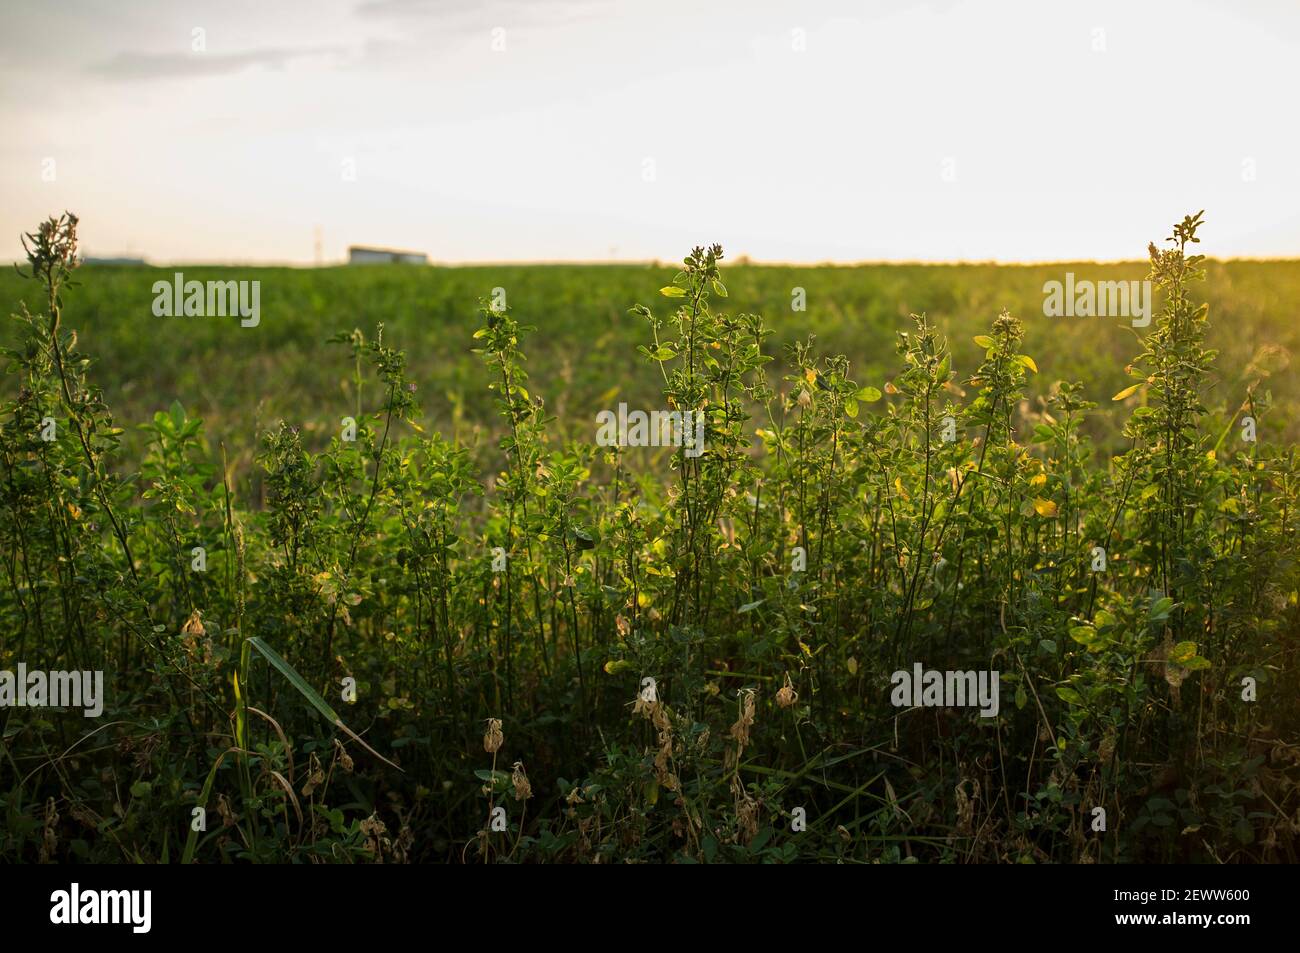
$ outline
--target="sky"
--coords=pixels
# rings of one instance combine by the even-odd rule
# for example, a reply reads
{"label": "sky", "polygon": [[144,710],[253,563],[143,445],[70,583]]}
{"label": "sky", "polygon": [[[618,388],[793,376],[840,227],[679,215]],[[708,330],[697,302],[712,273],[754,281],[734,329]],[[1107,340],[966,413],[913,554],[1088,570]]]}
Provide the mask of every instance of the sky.
{"label": "sky", "polygon": [[64,208],[79,214],[85,254],[142,256],[153,262],[309,263],[341,261],[352,243],[418,250],[435,261],[676,260],[693,245],[713,243],[761,262],[1134,260],[1186,213],[1206,209],[1202,252],[1217,257],[1300,257],[1300,3],[1290,0],[1140,2],[831,0],[712,2],[669,0],[166,0],[4,0],[0,24],[0,260],[22,257],[19,235]]}

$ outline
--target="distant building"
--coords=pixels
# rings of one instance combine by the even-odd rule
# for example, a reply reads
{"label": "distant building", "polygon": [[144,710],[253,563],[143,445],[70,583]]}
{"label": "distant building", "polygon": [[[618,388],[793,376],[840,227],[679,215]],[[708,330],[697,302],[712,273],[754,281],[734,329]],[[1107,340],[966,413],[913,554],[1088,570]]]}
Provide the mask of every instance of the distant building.
{"label": "distant building", "polygon": [[414,252],[354,246],[350,246],[348,250],[350,265],[368,264],[380,264],[395,263],[421,265],[427,265],[429,262],[427,254]]}
{"label": "distant building", "polygon": [[88,265],[109,265],[132,266],[143,266],[147,264],[143,258],[135,257],[98,257],[90,256],[82,259],[82,263]]}

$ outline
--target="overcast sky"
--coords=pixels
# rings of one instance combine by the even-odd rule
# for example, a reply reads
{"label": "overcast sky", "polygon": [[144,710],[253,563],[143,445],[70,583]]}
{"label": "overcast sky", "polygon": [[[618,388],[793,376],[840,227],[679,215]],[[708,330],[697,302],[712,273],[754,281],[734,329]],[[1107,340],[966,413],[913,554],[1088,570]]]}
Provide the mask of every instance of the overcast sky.
{"label": "overcast sky", "polygon": [[158,261],[313,262],[318,233],[325,260],[342,259],[350,243],[425,250],[435,260],[678,259],[691,245],[714,242],[762,261],[1136,259],[1184,213],[1206,208],[1203,251],[1216,256],[1300,256],[1300,3],[1292,1],[1023,2],[569,0],[5,1],[0,13],[0,258],[20,257],[19,233],[64,207],[81,215],[84,251],[93,255],[132,254]]}

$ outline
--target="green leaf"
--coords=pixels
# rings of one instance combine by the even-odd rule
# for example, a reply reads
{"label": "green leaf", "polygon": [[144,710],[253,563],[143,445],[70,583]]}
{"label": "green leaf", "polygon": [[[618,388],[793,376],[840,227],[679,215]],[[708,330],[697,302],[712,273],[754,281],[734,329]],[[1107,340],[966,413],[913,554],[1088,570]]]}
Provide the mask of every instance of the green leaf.
{"label": "green leaf", "polygon": [[249,637],[247,641],[309,701],[316,710],[332,723],[339,722],[339,716],[332,708],[278,652],[271,648],[258,637]]}
{"label": "green leaf", "polygon": [[1197,644],[1192,641],[1184,641],[1175,645],[1170,652],[1169,657],[1170,660],[1181,665],[1195,657],[1197,653]]}
{"label": "green leaf", "polygon": [[1015,697],[1015,702],[1017,709],[1023,709],[1027,703],[1028,697],[1022,686],[1016,688]]}
{"label": "green leaf", "polygon": [[1120,401],[1125,399],[1133,394],[1141,387],[1143,382],[1138,383],[1123,389],[1112,397],[1112,401]]}
{"label": "green leaf", "polygon": [[1055,691],[1060,699],[1071,705],[1083,705],[1083,699],[1076,690],[1067,686],[1058,686]]}
{"label": "green leaf", "polygon": [[845,401],[845,413],[851,418],[857,418],[859,411],[859,405],[857,400],[851,398]]}
{"label": "green leaf", "polygon": [[704,837],[701,843],[704,857],[706,863],[712,863],[716,856],[718,848],[718,841],[711,835]]}
{"label": "green leaf", "polygon": [[686,292],[684,289],[674,286],[665,286],[660,289],[660,292],[663,296],[673,298],[682,298],[686,296]]}
{"label": "green leaf", "polygon": [[321,715],[376,757],[400,771],[400,767],[382,756],[351,730],[344,723],[329,705],[286,660],[258,637],[249,637],[246,642],[260,653]]}
{"label": "green leaf", "polygon": [[508,773],[499,770],[479,769],[474,772],[477,778],[485,782],[496,794],[509,790],[511,777]]}
{"label": "green leaf", "polygon": [[1038,367],[1032,358],[1027,355],[1018,355],[1015,360],[1022,365],[1035,373],[1038,373]]}
{"label": "green leaf", "polygon": [[855,395],[856,399],[862,402],[871,403],[880,400],[882,396],[882,392],[877,388],[870,386],[863,386]]}
{"label": "green leaf", "polygon": [[1086,625],[1084,626],[1076,626],[1070,628],[1069,633],[1073,640],[1083,645],[1088,646],[1096,640],[1097,636],[1096,630],[1092,626]]}
{"label": "green leaf", "polygon": [[728,297],[728,293],[724,284],[718,279],[711,279],[711,284],[713,291],[721,297]]}
{"label": "green leaf", "polygon": [[986,335],[980,335],[973,338],[974,343],[980,347],[987,350],[992,349],[995,345],[994,339]]}
{"label": "green leaf", "polygon": [[[217,772],[227,754],[234,749],[227,749],[217,757],[208,774],[198,798],[197,806],[206,808]],[[181,861],[182,865],[188,865],[193,862],[193,858],[197,845],[199,832],[191,827]],[[242,712],[242,704],[236,710]]]}

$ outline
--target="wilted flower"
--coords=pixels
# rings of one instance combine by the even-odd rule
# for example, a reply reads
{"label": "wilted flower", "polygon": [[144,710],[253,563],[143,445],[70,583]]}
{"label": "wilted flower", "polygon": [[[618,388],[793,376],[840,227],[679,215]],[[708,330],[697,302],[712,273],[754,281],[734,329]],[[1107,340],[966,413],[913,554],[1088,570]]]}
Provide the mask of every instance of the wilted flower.
{"label": "wilted flower", "polygon": [[366,839],[365,848],[374,858],[378,862],[383,862],[383,849],[391,846],[391,840],[386,836],[387,832],[386,824],[378,818],[377,812],[360,822],[359,829]]}
{"label": "wilted flower", "polygon": [[759,827],[760,809],[759,803],[747,793],[742,793],[737,804],[736,812],[738,841],[743,844],[747,844],[756,836]]}
{"label": "wilted flower", "polygon": [[755,693],[753,689],[742,689],[739,693],[739,719],[731,726],[730,735],[742,748],[748,744],[750,730],[754,723],[755,709]]}
{"label": "wilted flower", "polygon": [[188,636],[199,636],[204,634],[205,630],[201,620],[201,614],[198,609],[194,609],[183,626],[182,630],[182,634]]}
{"label": "wilted flower", "polygon": [[217,811],[223,822],[223,827],[231,827],[236,825],[236,819],[227,799],[224,794],[218,794],[217,805]]}
{"label": "wilted flower", "polygon": [[489,718],[487,722],[487,729],[483,739],[484,751],[494,755],[502,746],[504,739],[501,719]]}
{"label": "wilted flower", "polygon": [[642,687],[638,692],[633,704],[633,714],[643,714],[647,719],[652,717],[658,703],[656,682],[652,677],[647,676],[642,682]]}
{"label": "wilted flower", "polygon": [[211,641],[205,638],[205,627],[201,619],[201,614],[198,609],[194,609],[183,625],[181,632],[183,648],[191,658],[197,658],[202,647],[203,662],[211,662]]}
{"label": "wilted flower", "polygon": [[352,773],[354,766],[354,762],[341,742],[336,738],[334,742],[338,760],[345,772]]}
{"label": "wilted flower", "polygon": [[516,799],[520,801],[526,800],[532,797],[532,793],[531,786],[525,772],[522,761],[516,761],[513,766],[511,781],[513,786]]}
{"label": "wilted flower", "polygon": [[793,688],[789,674],[786,673],[783,687],[776,694],[776,701],[781,708],[790,708],[797,702],[798,694]]}
{"label": "wilted flower", "polygon": [[[949,840],[954,836],[968,836],[972,833],[975,808],[975,802],[979,800],[981,792],[981,786],[979,780],[963,778],[954,788],[954,793],[956,816],[956,825],[954,834],[950,834]],[[972,793],[968,796],[965,789],[968,782],[972,788]]]}
{"label": "wilted flower", "polygon": [[57,829],[60,817],[53,797],[49,797],[45,803],[44,825],[40,857],[43,862],[48,862],[54,857],[58,843]]}
{"label": "wilted flower", "polygon": [[302,789],[303,796],[310,797],[316,788],[324,783],[325,776],[319,761],[315,753],[312,753],[310,757],[308,778]]}

